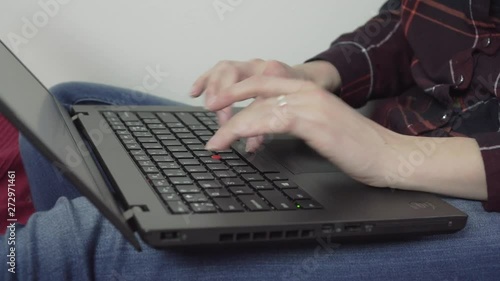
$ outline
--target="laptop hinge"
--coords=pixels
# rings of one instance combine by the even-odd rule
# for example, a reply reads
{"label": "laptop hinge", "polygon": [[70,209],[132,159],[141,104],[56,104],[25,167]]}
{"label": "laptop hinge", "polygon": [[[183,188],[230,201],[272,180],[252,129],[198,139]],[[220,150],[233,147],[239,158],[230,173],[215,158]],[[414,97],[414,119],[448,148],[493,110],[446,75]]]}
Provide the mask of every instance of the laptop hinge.
{"label": "laptop hinge", "polygon": [[141,210],[141,208],[136,206],[133,207],[127,210],[123,213],[123,215],[126,221],[128,221],[132,218],[134,217],[135,213],[138,210],[136,209]]}

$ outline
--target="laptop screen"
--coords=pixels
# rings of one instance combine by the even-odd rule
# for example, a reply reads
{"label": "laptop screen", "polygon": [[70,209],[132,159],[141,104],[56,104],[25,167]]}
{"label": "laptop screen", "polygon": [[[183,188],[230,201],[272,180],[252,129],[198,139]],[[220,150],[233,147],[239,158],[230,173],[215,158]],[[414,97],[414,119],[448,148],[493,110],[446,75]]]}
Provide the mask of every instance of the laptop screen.
{"label": "laptop screen", "polygon": [[84,195],[120,230],[130,239],[131,232],[128,228],[123,218],[122,213],[116,204],[112,195],[101,175],[97,172],[91,173],[89,167],[88,159],[82,158],[82,150],[87,149],[69,115],[64,109],[53,97],[49,92],[24,65],[14,56],[0,40],[0,111],[34,146],[78,188],[80,192]]}

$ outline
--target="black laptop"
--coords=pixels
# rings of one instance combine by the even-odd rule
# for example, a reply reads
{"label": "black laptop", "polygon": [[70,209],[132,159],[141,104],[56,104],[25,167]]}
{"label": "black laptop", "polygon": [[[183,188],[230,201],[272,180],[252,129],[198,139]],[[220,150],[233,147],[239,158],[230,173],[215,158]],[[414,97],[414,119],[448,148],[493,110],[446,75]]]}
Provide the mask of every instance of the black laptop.
{"label": "black laptop", "polygon": [[195,107],[134,106],[75,106],[70,114],[55,100],[47,90],[2,43],[0,49],[0,111],[7,117],[101,212],[136,248],[141,249],[134,232],[152,247],[162,247],[212,244],[229,245],[237,243],[310,240],[328,236],[331,240],[364,239],[372,237],[395,237],[455,232],[465,227],[467,215],[433,195],[423,193],[398,191],[368,187],[349,178],[299,140],[285,135],[274,136],[258,154],[246,154],[241,143],[237,142],[228,150],[213,152],[206,151],[203,147],[218,128],[215,114]]}

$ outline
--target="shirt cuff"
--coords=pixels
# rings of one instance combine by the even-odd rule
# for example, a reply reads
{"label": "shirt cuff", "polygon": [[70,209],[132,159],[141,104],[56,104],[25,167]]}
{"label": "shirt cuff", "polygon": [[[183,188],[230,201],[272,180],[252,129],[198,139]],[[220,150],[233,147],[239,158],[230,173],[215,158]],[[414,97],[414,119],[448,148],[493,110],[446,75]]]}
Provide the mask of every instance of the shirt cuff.
{"label": "shirt cuff", "polygon": [[340,42],[338,43],[334,43],[329,49],[306,61],[306,62],[321,61],[325,61],[329,62],[335,66],[339,72],[342,83],[342,86],[338,94],[341,98],[345,98],[350,105],[355,107],[364,105],[373,88],[373,70],[371,69],[371,65],[369,55],[364,47],[354,42]]}
{"label": "shirt cuff", "polygon": [[498,133],[487,133],[473,136],[479,144],[484,164],[487,183],[488,198],[487,202],[483,202],[483,206],[486,211],[493,212],[500,212],[500,141]]}

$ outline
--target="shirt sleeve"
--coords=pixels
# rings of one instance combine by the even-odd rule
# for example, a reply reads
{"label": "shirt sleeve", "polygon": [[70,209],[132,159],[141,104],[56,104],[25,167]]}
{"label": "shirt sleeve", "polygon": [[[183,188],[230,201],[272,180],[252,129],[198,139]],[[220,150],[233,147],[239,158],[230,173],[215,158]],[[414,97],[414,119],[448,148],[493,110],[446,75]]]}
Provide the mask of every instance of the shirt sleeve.
{"label": "shirt sleeve", "polygon": [[500,212],[500,133],[497,132],[493,133],[486,133],[473,136],[479,144],[483,160],[487,182],[488,200],[482,204],[485,210],[492,212]]}
{"label": "shirt sleeve", "polygon": [[382,98],[399,95],[414,84],[411,72],[411,62],[413,53],[406,39],[404,28],[401,19],[401,1],[395,0],[386,2],[378,15],[353,32],[343,35],[332,43],[329,49],[312,58],[308,62],[320,60],[330,62],[338,69],[342,82],[342,86],[338,94],[345,102],[354,107],[360,107],[364,105],[371,99]]}

